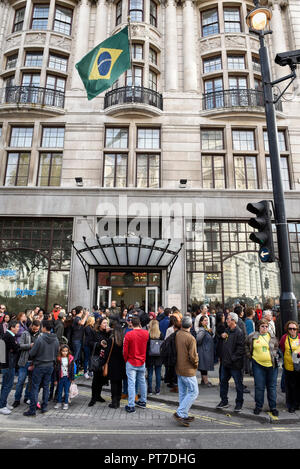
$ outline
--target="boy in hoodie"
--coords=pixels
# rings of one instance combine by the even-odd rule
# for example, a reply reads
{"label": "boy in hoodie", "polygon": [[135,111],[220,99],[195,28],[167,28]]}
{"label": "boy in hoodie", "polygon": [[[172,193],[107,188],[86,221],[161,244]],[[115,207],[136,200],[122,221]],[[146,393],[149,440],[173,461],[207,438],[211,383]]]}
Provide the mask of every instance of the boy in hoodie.
{"label": "boy in hoodie", "polygon": [[51,333],[52,324],[51,321],[43,321],[42,326],[42,332],[34,344],[29,354],[29,360],[32,360],[34,367],[32,375],[32,385],[30,403],[30,409],[22,415],[27,416],[36,416],[36,409],[40,385],[42,382],[43,394],[43,399],[41,407],[42,414],[43,413],[47,412],[47,408],[49,395],[49,386],[52,374],[58,353],[59,347],[59,342],[55,334]]}

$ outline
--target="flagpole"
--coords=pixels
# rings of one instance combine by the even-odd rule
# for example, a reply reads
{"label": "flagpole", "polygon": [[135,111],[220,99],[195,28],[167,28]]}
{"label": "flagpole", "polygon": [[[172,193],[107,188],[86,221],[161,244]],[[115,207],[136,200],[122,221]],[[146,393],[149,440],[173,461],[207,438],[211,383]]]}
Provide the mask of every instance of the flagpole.
{"label": "flagpole", "polygon": [[132,77],[132,99],[133,101],[134,87],[134,79],[133,68],[132,51],[132,46],[131,33],[131,29],[130,16],[128,16],[128,28],[129,36],[130,54],[131,71]]}

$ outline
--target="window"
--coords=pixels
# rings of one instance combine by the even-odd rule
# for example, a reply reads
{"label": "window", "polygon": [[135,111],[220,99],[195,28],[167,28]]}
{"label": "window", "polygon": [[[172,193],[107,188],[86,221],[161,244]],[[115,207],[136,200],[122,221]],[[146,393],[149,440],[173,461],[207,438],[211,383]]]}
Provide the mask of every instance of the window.
{"label": "window", "polygon": [[202,129],[201,132],[201,147],[203,151],[219,150],[223,150],[224,148],[223,130],[215,129]]}
{"label": "window", "polygon": [[[278,130],[278,137],[279,151],[281,152],[285,152],[287,151],[286,138],[285,131],[283,130]],[[268,136],[267,131],[264,131],[264,146],[265,152],[269,152],[269,147]]]}
{"label": "window", "polygon": [[116,26],[120,24],[121,24],[122,20],[122,0],[121,0],[117,3],[116,8]]}
{"label": "window", "polygon": [[25,153],[8,153],[6,172],[5,179],[5,186],[27,186],[28,182],[28,178],[30,157],[30,153]]}
{"label": "window", "polygon": [[158,60],[157,53],[154,49],[150,47],[149,50],[149,59],[151,63],[156,65],[158,64]]}
{"label": "window", "polygon": [[154,71],[150,70],[149,71],[149,88],[154,91],[157,91],[157,75]]}
{"label": "window", "polygon": [[228,56],[227,59],[228,65],[228,69],[231,70],[241,70],[245,69],[245,57],[243,56]]}
{"label": "window", "polygon": [[66,57],[50,53],[48,67],[59,71],[66,72],[67,70],[68,59]]}
{"label": "window", "polygon": [[25,65],[27,67],[42,67],[43,56],[43,52],[26,52]]}
{"label": "window", "polygon": [[233,130],[232,132],[233,144],[233,150],[248,151],[254,151],[255,149],[255,140],[254,131],[252,130]]}
{"label": "window", "polygon": [[32,146],[33,131],[33,127],[12,127],[11,132],[10,142],[9,146],[15,148],[21,147],[25,147],[27,148]]}
{"label": "window", "polygon": [[34,30],[46,30],[47,28],[48,22],[49,6],[47,5],[34,5],[33,10],[32,23],[31,28]]}
{"label": "window", "polygon": [[148,128],[138,128],[137,139],[137,148],[142,149],[159,149],[160,147],[160,129]]}
{"label": "window", "polygon": [[18,53],[12,55],[7,57],[6,68],[7,70],[13,68],[17,67],[16,66],[17,61],[18,57]]}
{"label": "window", "polygon": [[240,13],[239,8],[224,8],[224,20],[225,32],[241,32],[241,26]]}
{"label": "window", "polygon": [[157,7],[156,3],[152,0],[150,0],[150,24],[153,26],[157,27]]}
{"label": "window", "polygon": [[105,147],[108,148],[115,148],[124,149],[128,148],[128,129],[126,128],[106,128],[105,133]]}
{"label": "window", "polygon": [[143,80],[143,71],[142,67],[140,67],[134,66],[133,69],[134,76],[132,81],[132,70],[130,69],[129,68],[126,72],[126,86],[142,86]]}
{"label": "window", "polygon": [[63,148],[64,146],[64,128],[62,127],[43,127],[42,134],[42,141],[41,145],[42,147],[51,148]]}
{"label": "window", "polygon": [[65,80],[66,79],[62,78],[52,75],[47,75],[46,83],[45,104],[48,105],[52,106],[63,107],[64,102]]}
{"label": "window", "polygon": [[143,60],[143,45],[139,44],[132,44],[132,58],[136,60]]}
{"label": "window", "polygon": [[16,9],[14,22],[13,29],[12,33],[13,32],[21,31],[23,29],[23,25],[25,13],[25,7],[24,7],[17,10]]}
{"label": "window", "polygon": [[[288,163],[288,157],[284,156],[280,156],[281,174],[283,186],[283,189],[286,191],[291,189],[290,182]],[[269,156],[266,156],[267,181],[269,191],[270,189],[271,191],[273,186],[272,183],[271,162]]]}
{"label": "window", "polygon": [[225,174],[224,161],[224,157],[222,156],[202,155],[202,176],[203,188],[208,188],[225,189]]}
{"label": "window", "polygon": [[156,188],[160,187],[160,154],[137,154],[137,161],[136,166],[137,170],[136,177],[136,187],[141,188]]}
{"label": "window", "polygon": [[22,75],[22,86],[35,87],[39,87],[40,83],[40,76],[39,74],[35,74],[27,73]]}
{"label": "window", "polygon": [[54,153],[41,153],[40,155],[38,177],[38,186],[60,186],[61,177],[62,161],[62,154]]}
{"label": "window", "polygon": [[213,57],[210,57],[206,59],[203,60],[203,69],[204,73],[208,73],[222,69],[222,63],[221,56],[217,56]]}
{"label": "window", "polygon": [[229,77],[229,89],[231,90],[230,95],[231,102],[231,106],[248,106],[249,102],[249,98],[247,90],[247,79],[244,77]]}
{"label": "window", "polygon": [[69,35],[71,34],[72,12],[72,10],[70,9],[59,6],[56,6],[55,12],[54,27],[53,26],[54,31],[64,34]]}
{"label": "window", "polygon": [[260,61],[259,57],[253,56],[252,57],[252,63],[253,71],[256,72],[261,73],[261,68]]}
{"label": "window", "polygon": [[257,189],[258,187],[257,173],[256,160],[256,156],[235,156],[234,159],[235,186],[236,189]]}
{"label": "window", "polygon": [[216,8],[214,9],[213,9],[202,12],[202,36],[205,37],[214,34],[218,34],[219,32],[218,12]]}
{"label": "window", "polygon": [[143,20],[143,0],[129,0],[129,15],[131,19],[132,22],[142,22]]}
{"label": "window", "polygon": [[215,78],[210,80],[206,80],[204,83],[205,94],[206,94],[204,98],[205,100],[205,109],[210,109],[222,107],[224,106],[223,85],[223,81],[221,77],[219,78]]}
{"label": "window", "polygon": [[127,187],[127,154],[117,153],[106,153],[104,156],[103,187]]}

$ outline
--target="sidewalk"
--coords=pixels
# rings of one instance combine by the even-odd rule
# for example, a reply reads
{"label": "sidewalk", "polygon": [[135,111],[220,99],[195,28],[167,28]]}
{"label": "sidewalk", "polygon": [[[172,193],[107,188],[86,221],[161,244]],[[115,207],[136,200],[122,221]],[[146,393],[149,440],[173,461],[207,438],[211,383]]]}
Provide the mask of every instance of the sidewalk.
{"label": "sidewalk", "polygon": [[[219,371],[219,367],[217,364],[214,371],[208,373],[209,380],[213,385],[213,387],[207,387],[200,385],[201,378],[200,371],[197,374],[199,385],[199,396],[191,408],[194,409],[215,412],[219,414],[233,415],[242,419],[248,419],[264,423],[294,424],[300,422],[300,411],[297,411],[293,414],[288,413],[285,404],[285,393],[281,392],[280,382],[281,380],[282,367],[279,368],[277,390],[277,409],[279,412],[279,416],[275,417],[270,414],[267,399],[267,394],[265,391],[265,401],[263,410],[260,415],[254,415],[253,412],[255,406],[254,395],[254,379],[248,375],[244,375],[244,384],[251,393],[244,393],[244,403],[242,411],[238,413],[234,412],[236,394],[233,379],[229,381],[229,408],[225,409],[216,409],[217,404],[220,402]],[[171,392],[162,380],[161,387],[161,391],[159,396],[153,395],[148,397],[149,402],[159,402],[167,404],[178,405],[178,394]],[[76,379],[76,384],[80,387],[91,388],[92,379],[87,379],[81,376]],[[110,393],[110,387],[104,387],[103,391]]]}

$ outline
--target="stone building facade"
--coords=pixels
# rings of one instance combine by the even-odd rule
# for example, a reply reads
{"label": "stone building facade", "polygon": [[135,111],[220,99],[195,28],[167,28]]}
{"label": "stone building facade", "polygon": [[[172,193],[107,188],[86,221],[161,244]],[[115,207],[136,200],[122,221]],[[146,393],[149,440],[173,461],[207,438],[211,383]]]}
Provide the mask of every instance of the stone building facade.
{"label": "stone building facade", "polygon": [[[119,304],[146,301],[149,309],[160,303],[185,309],[189,303],[205,301],[224,304],[246,298],[255,303],[270,298],[279,299],[278,264],[263,265],[259,262],[256,247],[249,240],[247,202],[273,198],[257,38],[249,32],[245,19],[254,4],[249,0],[166,0],[42,0],[0,0],[0,163],[1,231],[0,300],[16,308],[37,303],[49,309],[56,300],[70,308],[78,303],[90,308],[94,303],[116,299]],[[290,237],[295,296],[300,297],[300,103],[298,78],[277,106],[277,122]],[[92,48],[127,25],[130,16],[132,68],[122,75],[110,90],[89,101],[74,65]],[[288,68],[275,65],[274,60],[276,53],[300,48],[300,6],[298,0],[272,0],[263,2],[272,10],[272,33],[267,40],[274,79],[290,73]],[[164,240],[171,238],[178,243],[172,247],[166,243],[152,249],[142,244],[149,254],[142,263],[128,265],[117,256],[109,262],[102,262],[96,254],[97,236],[108,236],[105,253],[115,249],[116,236],[126,236],[125,251],[139,234],[145,239]],[[162,265],[162,260],[150,261],[155,250],[169,254],[170,265]],[[200,207],[199,213],[186,214],[188,204]],[[112,233],[106,226],[114,219],[118,221]],[[90,261],[80,255],[82,249],[89,253]],[[150,221],[154,222],[155,234],[149,229]],[[172,231],[177,223],[177,235]],[[166,213],[160,209],[165,203]]]}

